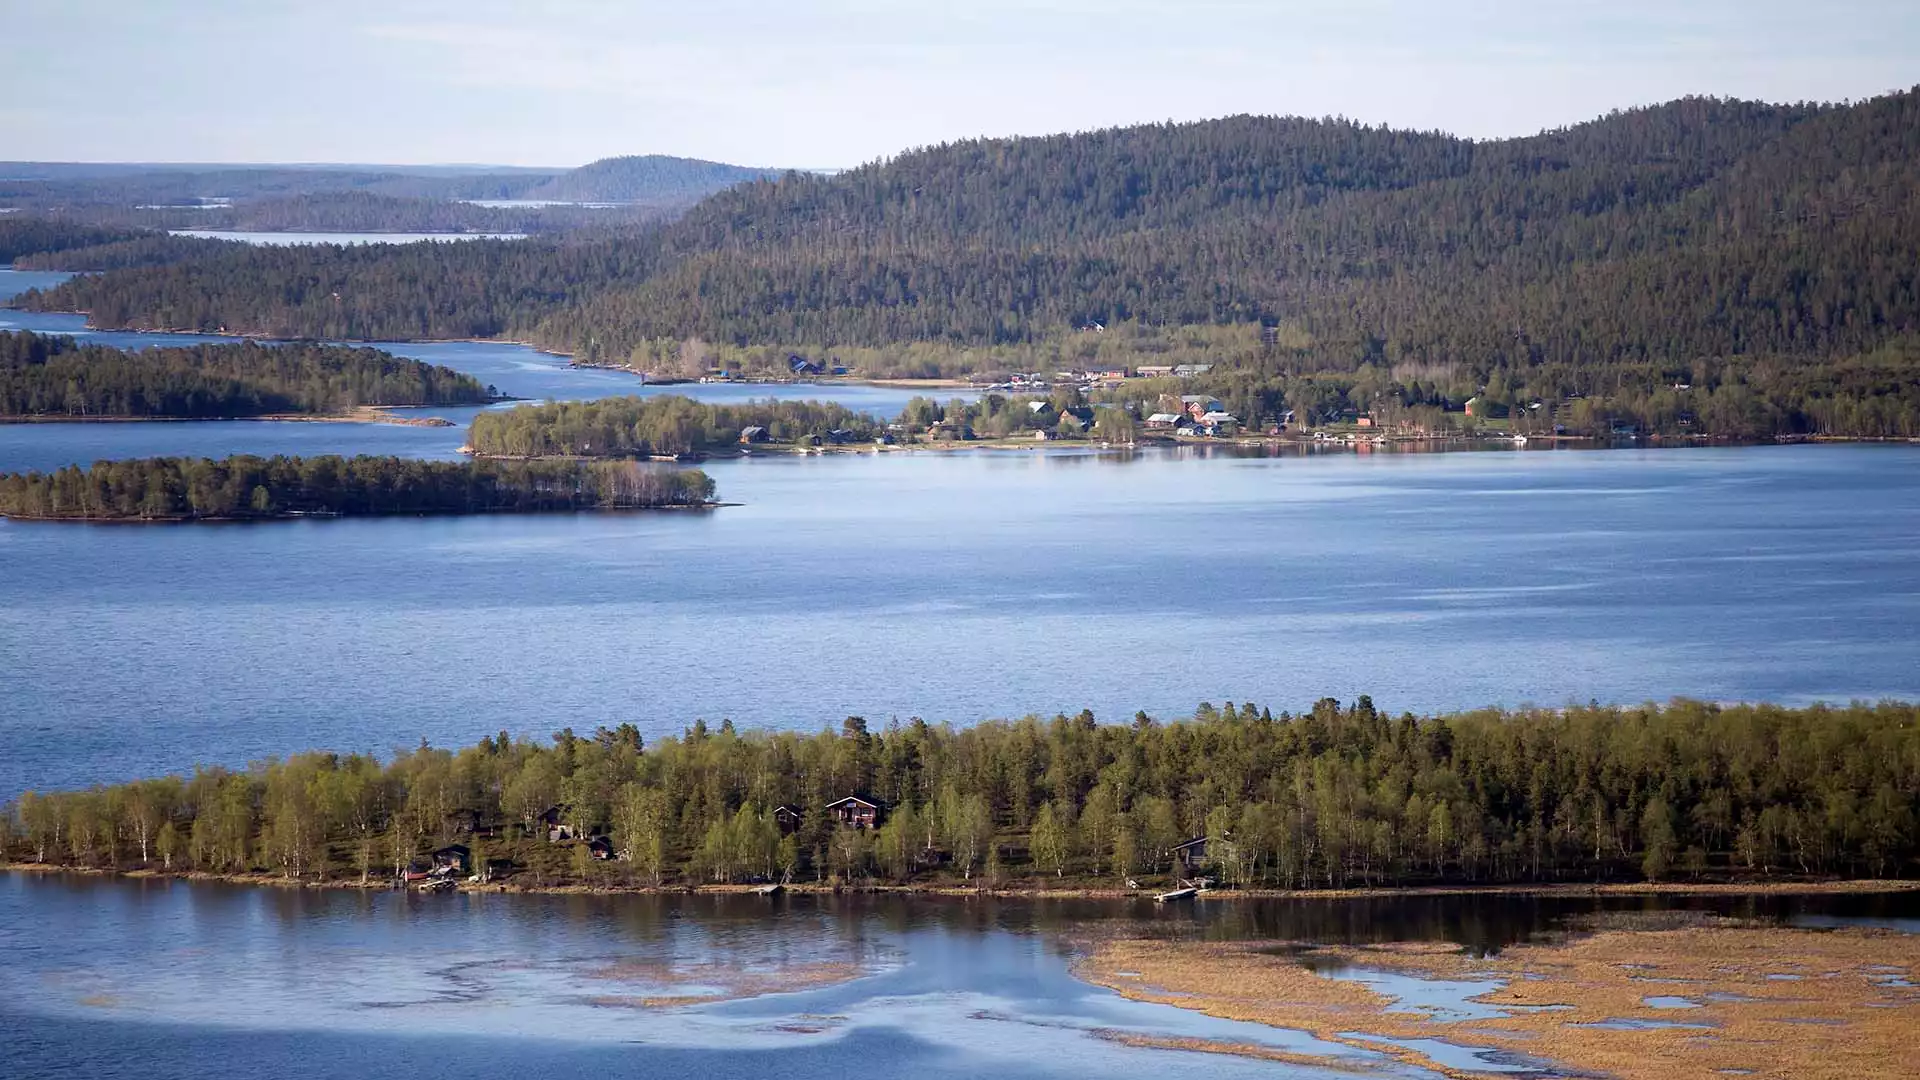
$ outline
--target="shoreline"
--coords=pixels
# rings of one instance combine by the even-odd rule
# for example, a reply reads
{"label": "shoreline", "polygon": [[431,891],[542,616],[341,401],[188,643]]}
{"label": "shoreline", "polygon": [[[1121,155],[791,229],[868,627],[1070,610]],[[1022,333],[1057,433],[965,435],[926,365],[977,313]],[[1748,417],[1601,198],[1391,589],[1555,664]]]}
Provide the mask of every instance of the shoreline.
{"label": "shoreline", "polygon": [[[1920,891],[1920,879],[1810,879],[1731,882],[1684,882],[1554,883],[1535,885],[1448,885],[1321,889],[1228,889],[1204,891],[1193,898],[1196,903],[1229,903],[1264,900],[1338,900],[1443,897],[1750,896],[1889,895]],[[959,884],[859,885],[792,883],[781,885],[782,893],[824,896],[898,896],[961,899],[1152,901],[1153,891],[1110,887],[988,887]],[[0,872],[147,880],[204,882],[288,889],[340,889],[362,891],[403,891],[388,877],[315,879],[293,878],[270,872],[217,873],[208,871],[64,866],[50,863],[0,861]],[[455,891],[503,895],[707,896],[754,895],[759,886],[747,884],[652,885],[520,884],[509,881],[472,884],[461,881]]]}
{"label": "shoreline", "polygon": [[[459,403],[455,404],[364,405],[346,413],[313,414],[301,413],[280,413],[232,416],[185,417],[173,416],[138,416],[0,415],[0,424],[34,425],[39,424],[125,424],[158,423],[261,422],[290,423],[364,423],[427,427],[458,427],[456,422],[437,417],[411,417],[396,415],[394,409],[485,408],[488,403]],[[511,397],[495,401],[518,400]]]}
{"label": "shoreline", "polygon": [[[621,364],[579,362],[572,352],[526,340],[500,337],[371,338],[325,339],[348,346],[378,348],[384,345],[480,344],[512,345],[568,360],[570,367],[618,372],[635,376],[643,387],[675,387],[709,385],[823,386],[846,385],[901,389],[948,390],[978,389],[966,378],[925,379],[851,376],[799,379],[770,377],[709,383],[694,379],[649,380],[647,374]],[[1119,444],[1118,449],[1158,442],[1178,446],[1325,446],[1362,452],[1396,446],[1509,441],[1510,433],[1392,435],[1377,430],[1363,436],[1357,429],[1317,439],[1305,435],[1196,438],[1151,433],[1134,444]],[[1705,433],[1664,436],[1657,433],[1630,438],[1622,447],[1620,439],[1599,435],[1528,434],[1526,439],[1556,447],[1561,444],[1582,444],[1596,448],[1675,448],[1723,445],[1879,444],[1920,445],[1920,437],[1788,433],[1751,440]],[[131,326],[99,327],[88,322],[86,329],[95,331],[228,338],[236,340],[281,343],[306,340],[262,333]],[[0,310],[91,317],[87,311],[22,309],[0,305]],[[282,420],[292,416],[217,418],[222,419]],[[0,417],[0,423],[29,422],[23,418]],[[208,419],[216,418],[125,418],[129,420]],[[471,406],[384,406],[390,408]],[[30,331],[59,337],[58,331]],[[529,400],[507,396],[494,401]],[[297,417],[320,420],[351,419]],[[54,418],[52,422],[78,418]]]}
{"label": "shoreline", "polygon": [[[506,516],[541,516],[567,514],[614,514],[665,511],[706,511],[744,504],[719,501],[695,504],[671,504],[656,506],[559,508],[545,510],[407,511],[363,513],[311,512],[219,517],[89,517],[18,515],[0,513],[0,521],[28,523],[121,526],[240,525],[269,524],[313,520],[325,521]],[[12,868],[11,864],[0,863],[0,870]]]}

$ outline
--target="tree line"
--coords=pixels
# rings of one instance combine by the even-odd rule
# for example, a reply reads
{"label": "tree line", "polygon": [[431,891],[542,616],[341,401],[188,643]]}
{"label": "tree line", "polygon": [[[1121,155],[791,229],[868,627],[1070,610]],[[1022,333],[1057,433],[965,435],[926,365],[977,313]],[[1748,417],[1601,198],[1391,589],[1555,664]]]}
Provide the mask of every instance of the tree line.
{"label": "tree line", "polygon": [[373,349],[301,342],[270,346],[251,342],[207,344],[130,351],[80,342],[71,337],[0,331],[0,415],[135,418],[218,418],[279,414],[340,415],[362,406],[431,406],[483,404],[498,397],[496,390],[461,372]]}
{"label": "tree line", "polygon": [[223,459],[155,458],[97,462],[85,469],[71,465],[55,471],[0,474],[0,516],[54,520],[101,521],[173,521],[270,519],[312,515],[341,516],[550,512],[706,505],[713,500],[714,482],[698,470],[652,468],[635,462],[525,461],[443,462],[372,456],[261,457],[242,455]]}
{"label": "tree line", "polygon": [[[1202,872],[1229,886],[1305,888],[1466,882],[1507,883],[1828,874],[1905,876],[1920,868],[1920,709],[1897,702],[1799,708],[1699,703],[1390,716],[1364,697],[1347,706],[1326,698],[1296,716],[1249,704],[1200,705],[1191,720],[1098,724],[1089,712],[955,727],[910,719],[876,728],[857,716],[815,734],[741,730],[702,722],[648,744],[632,724],[540,740],[498,734],[457,752],[423,744],[381,761],[367,754],[322,752],[80,791],[22,794],[0,818],[0,848],[10,858],[70,865],[273,872],[314,880],[405,868],[438,843],[469,843],[480,866],[554,883],[649,885],[815,879],[854,884],[1032,879],[1097,884]],[[825,807],[851,792],[885,808],[877,830],[838,825]],[[606,834],[621,857],[604,865],[547,837],[561,823],[581,837]],[[1205,839],[1204,856],[1182,865],[1176,854],[1188,840]]]}
{"label": "tree line", "polygon": [[844,441],[870,441],[883,426],[871,417],[836,403],[809,401],[764,401],[715,406],[675,394],[522,405],[508,410],[483,412],[474,418],[467,440],[474,453],[490,457],[646,457],[691,454],[740,445],[744,428],[762,427],[767,442],[800,443],[840,433]]}

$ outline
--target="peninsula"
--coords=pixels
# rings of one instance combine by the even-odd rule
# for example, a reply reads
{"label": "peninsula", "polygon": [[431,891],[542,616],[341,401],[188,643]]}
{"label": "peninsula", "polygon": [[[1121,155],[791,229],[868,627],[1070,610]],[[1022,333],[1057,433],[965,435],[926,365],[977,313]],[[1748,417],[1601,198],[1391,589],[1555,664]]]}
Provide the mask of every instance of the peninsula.
{"label": "peninsula", "polygon": [[74,420],[107,421],[263,418],[380,420],[382,408],[481,405],[505,399],[496,389],[454,369],[403,358],[372,348],[299,342],[272,345],[250,342],[187,345],[133,351],[77,342],[73,337],[0,331],[0,421]]}

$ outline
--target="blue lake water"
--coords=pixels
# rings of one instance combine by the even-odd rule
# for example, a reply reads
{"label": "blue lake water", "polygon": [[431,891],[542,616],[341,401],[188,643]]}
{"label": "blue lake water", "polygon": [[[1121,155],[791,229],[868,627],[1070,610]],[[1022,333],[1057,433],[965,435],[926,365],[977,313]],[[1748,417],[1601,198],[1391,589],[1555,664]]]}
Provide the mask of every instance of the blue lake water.
{"label": "blue lake water", "polygon": [[1387,710],[1704,698],[1792,702],[1920,694],[1920,447],[1803,447],[1226,459],[1166,453],[1117,456],[1020,451],[731,460],[709,467],[730,507],[702,513],[320,521],[229,527],[109,527],[0,522],[0,792],[111,779],[317,747],[382,751],[419,741],[458,745],[499,730],[532,734],[632,721],[650,738],[702,718],[811,730],[849,714],[956,721],[1091,707],[1102,718],[1186,715],[1198,701],[1251,700],[1299,709],[1321,696],[1370,695]]}
{"label": "blue lake water", "polygon": [[[732,506],[712,513],[337,521],[223,527],[96,527],[0,523],[0,797],[322,747],[371,750],[633,721],[651,738],[701,718],[810,730],[850,714],[955,721],[1089,707],[1104,719],[1188,713],[1198,700],[1253,699],[1281,708],[1367,693],[1389,710],[1695,697],[1795,702],[1920,694],[1920,447],[1888,445],[1252,458],[1192,451],[1121,454],[1043,450],[720,461],[709,467]],[[1914,898],[1427,898],[1123,907],[789,898],[774,906],[725,899],[358,895],[0,874],[0,1076],[259,1077],[313,1068],[340,1075],[690,1076],[1319,1077],[1315,1070],[1228,1057],[1123,1047],[1098,1032],[1225,1039],[1383,1062],[1291,1033],[1128,1002],[1071,978],[1067,929],[1078,918],[1155,919],[1204,937],[1322,940],[1443,939],[1494,948],[1574,911],[1671,905],[1823,925],[1915,925]],[[0,471],[159,453],[454,453],[473,410],[439,410],[456,428],[280,423],[0,425]],[[672,391],[713,399],[826,396],[887,415],[912,392],[851,387],[654,387],[511,344],[441,343],[385,347],[463,370],[529,399]],[[757,970],[856,962],[866,975],[841,985],[671,1010],[634,1008],[627,997],[708,992],[732,968]],[[0,311],[0,324],[84,334],[80,318]],[[98,332],[92,339],[128,348],[192,338]],[[0,273],[0,294],[59,277]]]}

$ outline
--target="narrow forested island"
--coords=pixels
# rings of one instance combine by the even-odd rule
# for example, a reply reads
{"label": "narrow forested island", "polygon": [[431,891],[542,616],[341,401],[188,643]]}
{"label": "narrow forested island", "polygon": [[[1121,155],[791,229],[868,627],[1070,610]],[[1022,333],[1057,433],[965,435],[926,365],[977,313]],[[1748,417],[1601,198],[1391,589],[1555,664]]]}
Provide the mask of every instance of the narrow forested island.
{"label": "narrow forested island", "polygon": [[1700,704],[1390,716],[1364,697],[1349,706],[1325,698],[1297,716],[1250,704],[1200,705],[1191,720],[1098,724],[1090,713],[953,727],[913,719],[876,730],[858,717],[812,735],[700,723],[648,745],[632,724],[536,740],[500,734],[458,751],[421,746],[382,763],[367,755],[324,752],[69,793],[26,793],[0,812],[0,859],[75,867],[278,877],[303,882],[477,878],[511,886],[674,887],[770,882],[1100,890],[1173,887],[1272,889],[1673,881],[1754,883],[1819,876],[1902,878],[1920,869],[1920,707],[1903,703],[1797,708]]}
{"label": "narrow forested island", "polygon": [[299,517],[511,513],[711,506],[714,482],[701,471],[651,467],[633,462],[538,461],[524,462],[437,462],[395,457],[262,457],[241,455],[224,459],[162,458],[98,462],[85,470],[73,465],[50,473],[0,474],[0,517],[75,522],[170,522],[267,520]]}
{"label": "narrow forested island", "polygon": [[704,453],[751,443],[798,444],[833,434],[836,441],[867,442],[885,427],[873,417],[838,404],[813,401],[764,401],[715,406],[675,394],[525,405],[475,416],[469,431],[468,447],[476,456],[510,458],[573,457],[639,458]]}
{"label": "narrow forested island", "polygon": [[[1091,404],[1078,389],[1064,389],[1045,397],[990,393],[972,400],[956,399],[943,404],[927,397],[915,397],[890,421],[831,402],[765,400],[717,406],[673,394],[522,405],[476,416],[470,428],[467,449],[479,457],[526,459],[550,457],[615,458],[677,457],[735,450],[892,446],[1002,440],[1068,439],[1134,443],[1142,429],[1134,417],[1142,405]],[[1183,408],[1180,395],[1171,393],[1166,404],[1150,398],[1145,408]]]}
{"label": "narrow forested island", "polygon": [[284,417],[343,417],[369,407],[482,405],[501,398],[496,390],[455,369],[402,358],[376,349],[300,342],[270,345],[251,342],[202,344],[131,351],[78,342],[72,337],[0,331],[0,418],[125,420]]}

